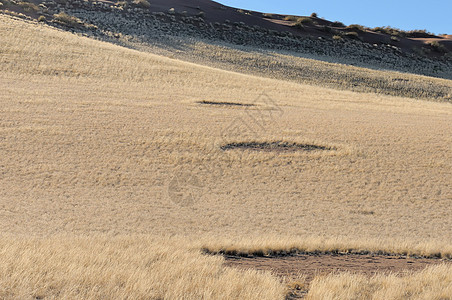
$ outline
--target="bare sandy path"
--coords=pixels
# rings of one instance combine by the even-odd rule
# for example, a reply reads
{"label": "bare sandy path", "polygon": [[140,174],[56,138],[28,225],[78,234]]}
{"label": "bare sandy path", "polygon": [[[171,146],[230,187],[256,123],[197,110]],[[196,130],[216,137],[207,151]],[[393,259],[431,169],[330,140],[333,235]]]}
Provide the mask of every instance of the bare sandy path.
{"label": "bare sandy path", "polygon": [[282,257],[259,257],[247,258],[242,257],[226,256],[226,265],[242,269],[253,269],[265,271],[271,270],[275,275],[283,276],[295,279],[301,274],[306,275],[306,282],[310,282],[316,275],[326,275],[333,272],[350,272],[363,274],[371,276],[377,273],[402,273],[406,271],[413,271],[420,270],[432,264],[448,263],[452,263],[451,261],[439,259],[412,258],[408,257],[396,256],[361,255],[301,255]]}

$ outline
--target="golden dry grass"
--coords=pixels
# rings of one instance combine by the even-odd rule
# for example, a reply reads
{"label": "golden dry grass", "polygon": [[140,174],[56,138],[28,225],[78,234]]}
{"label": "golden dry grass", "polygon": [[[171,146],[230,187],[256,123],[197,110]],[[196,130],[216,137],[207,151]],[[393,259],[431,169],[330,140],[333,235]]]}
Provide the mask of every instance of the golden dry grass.
{"label": "golden dry grass", "polygon": [[[452,196],[450,177],[452,173],[452,108],[450,104],[422,102],[411,99],[334,90],[228,72],[122,48],[0,15],[0,212],[2,268],[7,268],[0,279],[1,293],[12,298],[31,297],[38,292],[49,298],[97,298],[105,292],[141,297],[155,291],[157,297],[175,299],[186,293],[188,298],[213,298],[221,292],[231,299],[244,295],[283,297],[284,289],[275,277],[251,272],[242,274],[221,267],[221,259],[200,257],[198,252],[203,246],[212,250],[231,248],[252,252],[256,249],[358,249],[429,255],[451,256],[452,212],[448,209]],[[220,146],[227,142],[252,140],[310,143],[337,147],[335,151],[279,154],[250,151],[221,151]],[[197,103],[202,100],[257,104],[251,108],[210,106]],[[196,270],[206,268],[184,281],[179,281],[177,271],[192,263]],[[152,251],[165,254],[155,271],[147,269],[145,260],[154,258]],[[192,203],[181,202],[178,192],[193,192]],[[124,284],[109,280],[116,274],[131,279]],[[207,284],[202,280],[216,272],[226,272]],[[446,269],[438,268],[427,271],[450,278]],[[323,286],[323,279],[313,283],[311,289],[315,300],[316,285]],[[154,286],[150,278],[163,278],[161,286]],[[85,268],[93,271],[73,283]],[[405,280],[388,279],[402,289]],[[372,284],[374,279],[353,278],[365,284]],[[117,235],[129,235],[127,241],[113,239]],[[449,288],[443,285],[438,290],[438,296]],[[75,270],[61,277],[61,270]],[[167,236],[179,236],[168,244]],[[435,286],[425,280],[426,288]],[[163,270],[171,270],[169,278]]]}
{"label": "golden dry grass", "polygon": [[123,237],[97,238],[67,238],[63,237],[44,239],[1,239],[0,246],[0,299],[7,299],[270,299],[277,299],[285,292],[285,288],[269,274],[252,271],[243,272],[223,266],[223,257],[204,257],[198,251],[180,246],[179,240],[163,239],[136,236],[132,238]]}
{"label": "golden dry grass", "polygon": [[369,277],[346,273],[338,274],[333,274],[323,277],[317,277],[312,283],[307,299],[393,299],[451,299],[452,295],[452,267],[449,265],[439,265],[426,268],[422,272],[403,274],[405,275],[377,275],[370,278]]}
{"label": "golden dry grass", "polygon": [[[152,46],[149,42],[143,41],[139,42],[129,36],[125,35],[120,38],[112,40],[130,47],[161,54],[167,56],[227,70],[258,76],[338,89],[405,97],[437,101],[446,101],[451,102],[452,96],[452,84],[450,79],[452,75],[449,69],[445,69],[439,76],[447,79],[436,78],[412,74],[403,72],[389,71],[380,66],[368,65],[369,68],[359,67],[347,64],[347,60],[316,55],[301,54],[297,52],[277,51],[266,51],[259,48],[242,46],[234,46],[229,44],[215,43],[208,41],[190,40],[177,46],[169,47]],[[413,63],[410,68],[414,74],[419,71],[419,67]],[[181,47],[185,51],[180,51]]]}

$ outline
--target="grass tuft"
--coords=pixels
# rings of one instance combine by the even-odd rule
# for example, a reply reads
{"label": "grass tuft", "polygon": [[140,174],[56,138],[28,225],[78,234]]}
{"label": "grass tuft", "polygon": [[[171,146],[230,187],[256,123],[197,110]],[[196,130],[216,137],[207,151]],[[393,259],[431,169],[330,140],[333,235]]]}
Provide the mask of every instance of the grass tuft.
{"label": "grass tuft", "polygon": [[64,12],[60,12],[60,13],[54,15],[54,22],[68,27],[72,27],[77,28],[82,26],[83,24],[83,22],[79,19],[77,17],[71,16]]}

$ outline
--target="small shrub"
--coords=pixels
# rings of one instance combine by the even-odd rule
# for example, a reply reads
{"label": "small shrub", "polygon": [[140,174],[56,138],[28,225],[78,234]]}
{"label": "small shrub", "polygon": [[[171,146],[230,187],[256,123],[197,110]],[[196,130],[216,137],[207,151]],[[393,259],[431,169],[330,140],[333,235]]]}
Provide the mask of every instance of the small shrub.
{"label": "small shrub", "polygon": [[71,16],[63,12],[61,12],[59,13],[54,15],[54,20],[55,22],[65,26],[72,27],[76,27],[74,28],[81,27],[83,23],[80,19],[79,19],[73,16]]}
{"label": "small shrub", "polygon": [[251,15],[250,11],[246,11],[242,9],[237,10],[239,13],[247,15]]}
{"label": "small shrub", "polygon": [[115,4],[119,7],[125,8],[128,7],[128,2],[124,1],[120,1]]}
{"label": "small shrub", "polygon": [[151,5],[150,4],[148,0],[134,0],[134,2],[133,3],[138,6],[142,8],[150,8]]}
{"label": "small shrub", "polygon": [[447,53],[448,51],[446,47],[442,44],[441,44],[437,41],[433,41],[429,43],[429,44],[432,50],[439,53]]}
{"label": "small shrub", "polygon": [[356,31],[357,32],[364,32],[366,29],[367,28],[361,25],[356,24],[352,24],[348,26],[345,28]]}
{"label": "small shrub", "polygon": [[202,11],[198,13],[197,16],[201,18],[205,18],[205,12]]}
{"label": "small shrub", "polygon": [[31,11],[37,12],[39,9],[39,7],[33,3],[22,1],[24,2],[18,2],[18,5],[22,8],[27,12],[33,12]]}
{"label": "small shrub", "polygon": [[376,27],[372,29],[372,31],[381,33],[389,35],[402,37],[406,35],[405,34],[402,30],[395,28],[389,27],[391,26],[387,26],[385,27]]}
{"label": "small shrub", "polygon": [[45,22],[46,21],[46,17],[42,15],[38,17],[37,21],[40,22]]}
{"label": "small shrub", "polygon": [[300,23],[297,23],[293,26],[296,28],[300,30],[304,30],[305,29],[304,25]]}
{"label": "small shrub", "polygon": [[391,36],[391,41],[398,42],[401,40],[399,38],[395,36]]}
{"label": "small shrub", "polygon": [[417,47],[412,47],[411,49],[413,52],[414,53],[418,55],[424,55],[423,48]]}
{"label": "small shrub", "polygon": [[431,54],[432,50],[433,49],[427,48],[421,48],[421,52],[423,55],[427,55]]}
{"label": "small shrub", "polygon": [[424,29],[425,30],[415,30],[407,31],[406,34],[407,37],[418,38],[422,38],[435,37],[435,35],[433,33],[429,32],[428,31]]}
{"label": "small shrub", "polygon": [[322,31],[328,33],[332,33],[333,31],[333,29],[331,27],[324,25],[325,26],[321,26],[320,29]]}
{"label": "small shrub", "polygon": [[309,16],[312,18],[318,18],[318,14],[314,12]]}
{"label": "small shrub", "polygon": [[312,24],[313,22],[311,18],[307,17],[300,17],[296,19],[296,23],[299,24]]}
{"label": "small shrub", "polygon": [[175,14],[175,8],[170,8],[168,11],[169,14]]}
{"label": "small shrub", "polygon": [[93,31],[98,29],[98,27],[96,25],[92,24],[84,24],[84,27],[89,30],[93,30]]}
{"label": "small shrub", "polygon": [[342,22],[336,21],[332,23],[332,27],[345,27],[345,26]]}
{"label": "small shrub", "polygon": [[372,31],[386,34],[387,32],[385,27],[376,27],[372,29]]}
{"label": "small shrub", "polygon": [[333,38],[333,40],[338,41],[342,41],[343,40],[342,36],[338,35],[334,35]]}
{"label": "small shrub", "polygon": [[356,32],[348,32],[344,35],[346,35],[346,37],[357,39],[359,39],[359,34]]}
{"label": "small shrub", "polygon": [[298,18],[299,17],[293,16],[287,16],[283,19],[287,21],[292,21],[296,22]]}
{"label": "small shrub", "polygon": [[274,17],[274,15],[269,13],[264,13],[263,16],[264,18],[273,19]]}

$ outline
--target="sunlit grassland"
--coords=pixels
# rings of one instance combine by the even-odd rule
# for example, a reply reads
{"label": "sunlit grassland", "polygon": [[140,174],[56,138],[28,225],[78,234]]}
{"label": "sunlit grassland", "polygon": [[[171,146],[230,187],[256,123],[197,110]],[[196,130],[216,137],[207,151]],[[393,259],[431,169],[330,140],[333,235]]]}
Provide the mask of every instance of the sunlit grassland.
{"label": "sunlit grassland", "polygon": [[[216,298],[219,294],[230,298],[283,299],[285,288],[276,277],[256,272],[240,273],[222,266],[222,258],[201,256],[201,249],[247,252],[297,249],[326,251],[351,249],[447,257],[451,255],[452,224],[450,175],[452,171],[452,108],[450,104],[366,93],[357,93],[235,73],[128,49],[0,15],[0,225],[2,229],[0,295],[6,298],[54,297],[61,298],[95,298],[104,295],[144,298]],[[405,285],[406,280],[391,276],[372,279],[344,275],[314,280],[311,289],[313,299],[321,299],[317,291],[340,293],[335,287],[338,280],[372,286],[388,282],[399,289],[411,290],[414,300],[428,289],[437,298],[450,290],[450,267],[438,267],[408,278],[443,278],[437,281],[422,280],[425,290],[414,290]],[[285,153],[279,154],[253,151],[223,151],[220,147],[228,142],[281,141],[334,146],[334,151]],[[182,171],[200,181],[192,204],[180,206],[169,194],[169,182]],[[250,107],[223,107],[199,104],[202,100],[255,104]],[[265,125],[257,126],[252,116],[267,116]],[[376,292],[369,288],[364,297]]]}

